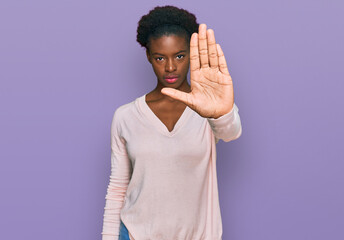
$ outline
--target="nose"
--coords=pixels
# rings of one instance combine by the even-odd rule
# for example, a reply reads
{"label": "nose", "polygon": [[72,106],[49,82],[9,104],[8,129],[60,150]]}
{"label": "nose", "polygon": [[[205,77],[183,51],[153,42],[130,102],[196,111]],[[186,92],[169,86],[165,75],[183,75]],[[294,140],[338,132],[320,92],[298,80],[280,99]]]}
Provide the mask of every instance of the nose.
{"label": "nose", "polygon": [[167,62],[166,60],[165,71],[168,72],[172,72],[176,70],[176,65],[174,61],[172,61],[174,60],[170,58]]}

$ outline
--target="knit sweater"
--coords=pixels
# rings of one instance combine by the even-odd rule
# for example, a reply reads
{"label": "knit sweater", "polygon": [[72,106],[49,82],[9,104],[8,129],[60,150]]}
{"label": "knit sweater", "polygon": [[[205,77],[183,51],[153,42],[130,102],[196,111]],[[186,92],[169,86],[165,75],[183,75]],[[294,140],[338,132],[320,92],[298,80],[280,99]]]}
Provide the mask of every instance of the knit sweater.
{"label": "knit sweater", "polygon": [[131,102],[120,106],[114,111],[111,127],[111,173],[107,191],[103,219],[102,240],[118,240],[120,221],[121,219],[130,233],[130,239],[139,240],[222,240],[222,222],[219,201],[216,166],[216,145],[220,139],[227,142],[237,139],[241,136],[242,130],[238,107],[234,104],[232,110],[218,118],[204,118],[187,106],[175,125],[172,131],[169,131],[162,121],[155,115],[146,102],[146,94]]}

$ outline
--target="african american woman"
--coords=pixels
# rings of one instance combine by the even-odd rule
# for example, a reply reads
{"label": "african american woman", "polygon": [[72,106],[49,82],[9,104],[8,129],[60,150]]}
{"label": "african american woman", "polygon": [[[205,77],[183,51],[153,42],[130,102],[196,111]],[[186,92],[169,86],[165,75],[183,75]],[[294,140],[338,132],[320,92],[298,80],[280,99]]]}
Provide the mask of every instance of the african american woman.
{"label": "african american woman", "polygon": [[[214,31],[207,28],[206,24],[197,24],[195,15],[183,9],[168,5],[156,7],[140,19],[137,31],[137,41],[145,48],[148,61],[152,66],[157,80],[155,89],[115,109],[111,126],[111,175],[105,199],[102,240],[222,240],[222,222],[219,201],[216,168],[216,145],[220,139],[227,142],[240,138],[242,131],[239,110],[234,101],[233,84],[222,49],[215,41]],[[190,86],[187,80],[187,75],[190,68]]]}

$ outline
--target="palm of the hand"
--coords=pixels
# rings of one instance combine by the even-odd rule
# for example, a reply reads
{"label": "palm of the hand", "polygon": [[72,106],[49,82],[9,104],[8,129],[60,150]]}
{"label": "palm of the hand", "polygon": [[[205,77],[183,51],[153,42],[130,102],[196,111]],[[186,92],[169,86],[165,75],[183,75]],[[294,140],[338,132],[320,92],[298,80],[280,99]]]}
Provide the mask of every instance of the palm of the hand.
{"label": "palm of the hand", "polygon": [[197,33],[192,34],[190,42],[190,74],[191,92],[187,93],[171,88],[163,88],[161,92],[173,98],[183,102],[203,117],[210,117],[217,118],[229,112],[233,108],[234,100],[233,85],[231,77],[229,73],[224,55],[219,44],[216,44],[213,30],[209,29],[207,32],[205,24],[200,24],[199,31],[199,38]]}
{"label": "palm of the hand", "polygon": [[192,91],[190,93],[191,97],[189,99],[189,106],[197,112],[204,117],[212,117],[217,118],[221,116],[230,111],[234,102],[233,87],[231,77],[222,73],[216,69],[208,68],[201,68],[200,70],[196,70],[193,74],[196,78],[191,78],[191,87]]}

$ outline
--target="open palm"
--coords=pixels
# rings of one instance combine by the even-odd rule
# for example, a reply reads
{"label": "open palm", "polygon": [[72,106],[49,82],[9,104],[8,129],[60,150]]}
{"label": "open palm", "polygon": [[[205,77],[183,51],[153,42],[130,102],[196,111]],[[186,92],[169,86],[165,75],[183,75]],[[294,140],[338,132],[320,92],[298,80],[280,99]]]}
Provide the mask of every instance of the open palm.
{"label": "open palm", "polygon": [[199,33],[193,33],[190,42],[190,74],[191,92],[187,93],[173,88],[168,88],[166,87],[161,90],[162,93],[171,97],[184,103],[203,117],[208,117],[217,118],[231,111],[233,107],[234,101],[233,82],[228,70],[224,54],[219,44],[216,44],[213,29],[207,29],[206,24],[199,24]]}

